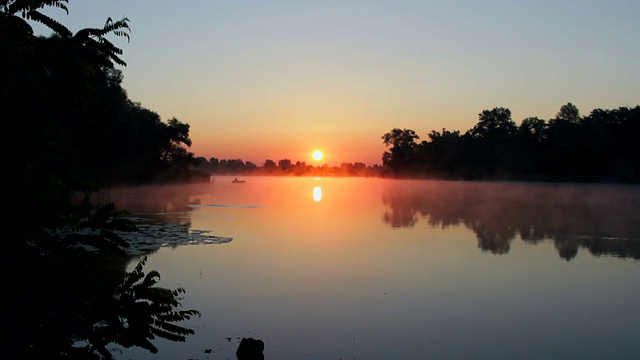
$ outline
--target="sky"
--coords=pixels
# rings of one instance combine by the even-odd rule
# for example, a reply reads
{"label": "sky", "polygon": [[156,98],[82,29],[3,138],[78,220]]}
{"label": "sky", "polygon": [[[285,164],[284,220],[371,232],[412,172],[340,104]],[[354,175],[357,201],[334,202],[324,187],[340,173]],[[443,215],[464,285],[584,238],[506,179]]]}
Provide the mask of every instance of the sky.
{"label": "sky", "polygon": [[131,99],[158,113],[164,121],[172,117],[189,124],[194,156],[240,159],[262,165],[266,159],[301,161],[314,164],[310,154],[318,148],[326,154],[322,162],[334,167],[344,162],[363,162],[368,165],[381,164],[381,156],[385,149],[380,136],[394,128],[412,129],[425,141],[432,130],[469,130],[476,124],[481,110],[507,106],[517,124],[527,117],[553,118],[564,103],[573,102],[585,116],[596,108],[609,109],[640,105],[640,25],[640,0],[572,1],[555,0],[519,1],[404,1],[322,1],[110,0],[69,1],[69,14],[57,9],[46,12],[75,32],[83,27],[101,27],[108,17],[130,19],[131,42],[114,37],[113,42],[124,50],[124,87]]}

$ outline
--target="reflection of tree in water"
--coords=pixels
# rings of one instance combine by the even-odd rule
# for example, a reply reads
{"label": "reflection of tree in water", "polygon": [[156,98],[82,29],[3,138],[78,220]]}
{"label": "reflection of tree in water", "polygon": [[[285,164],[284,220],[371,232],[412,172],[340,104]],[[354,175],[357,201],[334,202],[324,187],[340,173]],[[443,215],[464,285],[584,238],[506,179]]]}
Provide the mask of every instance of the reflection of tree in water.
{"label": "reflection of tree in water", "polygon": [[389,185],[383,193],[382,200],[388,207],[381,219],[393,227],[414,227],[422,217],[433,227],[448,227],[463,224],[476,234],[480,249],[497,254],[505,254],[509,252],[511,242],[518,236],[527,243],[534,244],[546,240],[551,240],[562,258],[569,260],[576,256],[579,248],[587,248],[593,256],[607,255],[640,259],[640,228],[637,224],[640,211],[640,190],[635,187],[620,187],[612,186],[516,184],[430,181],[400,181]]}
{"label": "reflection of tree in water", "polygon": [[105,190],[93,194],[93,200],[97,203],[108,203],[115,202],[120,208],[125,208],[138,227],[139,231],[131,233],[121,232],[117,234],[127,241],[129,246],[126,252],[130,255],[152,254],[162,247],[174,247],[186,245],[221,244],[231,242],[232,238],[216,236],[206,229],[192,229],[190,219],[186,214],[194,210],[194,205],[202,204],[198,196],[210,190],[208,184],[194,183],[192,184],[175,184],[134,186]]}
{"label": "reflection of tree in water", "polygon": [[200,204],[199,195],[207,192],[208,184],[174,184],[172,185],[163,185],[149,186],[129,187],[105,190],[94,196],[94,202],[101,203],[105,203],[114,202],[121,208],[127,209],[133,216],[142,215],[146,218],[152,218],[161,220],[175,224],[189,225],[189,217],[183,215],[195,209],[189,205]]}
{"label": "reflection of tree in water", "polygon": [[384,222],[390,224],[393,228],[406,227],[413,227],[418,221],[419,203],[414,196],[411,196],[408,190],[399,188],[394,192],[391,193],[383,192],[383,204],[391,204],[391,209],[385,211],[382,218]]}

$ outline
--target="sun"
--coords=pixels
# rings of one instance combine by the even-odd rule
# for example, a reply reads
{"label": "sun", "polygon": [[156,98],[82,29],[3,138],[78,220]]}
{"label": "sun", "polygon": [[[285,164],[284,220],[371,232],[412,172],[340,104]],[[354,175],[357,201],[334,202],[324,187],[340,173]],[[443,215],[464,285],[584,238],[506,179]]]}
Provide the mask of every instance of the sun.
{"label": "sun", "polygon": [[323,153],[321,151],[317,150],[312,153],[312,158],[317,161],[318,161],[322,160],[323,156]]}

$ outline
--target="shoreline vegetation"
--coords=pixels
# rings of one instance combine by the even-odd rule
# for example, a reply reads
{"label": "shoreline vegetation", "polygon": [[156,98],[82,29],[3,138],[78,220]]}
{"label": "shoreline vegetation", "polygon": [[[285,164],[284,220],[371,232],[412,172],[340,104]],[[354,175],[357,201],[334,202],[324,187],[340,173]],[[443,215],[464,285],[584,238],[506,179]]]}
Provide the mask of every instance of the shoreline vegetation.
{"label": "shoreline vegetation", "polygon": [[635,139],[640,132],[640,106],[611,109],[593,109],[588,116],[581,116],[578,108],[570,102],[561,107],[556,116],[548,121],[535,117],[527,117],[518,126],[511,118],[511,112],[508,108],[498,107],[480,112],[478,123],[464,133],[444,129],[440,132],[433,130],[427,136],[427,140],[419,141],[420,137],[414,130],[394,128],[380,138],[389,149],[382,154],[382,165],[368,166],[361,162],[343,163],[339,166],[313,166],[304,162],[282,159],[276,162],[268,158],[261,166],[239,159],[195,158],[196,164],[194,171],[214,175],[275,175],[298,176],[353,176],[450,180],[597,183],[640,183],[640,143]]}
{"label": "shoreline vegetation", "polygon": [[[92,194],[113,184],[125,182],[146,182],[181,179],[194,159],[190,152],[189,125],[174,118],[164,121],[154,112],[131,100],[122,86],[123,74],[117,67],[126,65],[121,56],[123,52],[111,39],[129,39],[129,19],[107,19],[103,26],[72,31],[49,15],[58,12],[69,13],[68,0],[46,1],[26,1],[8,0],[0,8],[0,47],[4,51],[0,61],[0,106],[8,139],[7,148],[14,150],[7,158],[6,190],[16,193],[6,198],[6,239],[2,264],[6,278],[5,292],[10,312],[6,318],[5,357],[13,359],[113,359],[119,347],[138,347],[157,354],[153,340],[184,341],[195,332],[180,323],[200,314],[197,310],[183,309],[180,302],[186,294],[184,288],[169,289],[158,286],[160,274],[155,270],[143,271],[146,261],[145,256],[127,273],[128,253],[138,250],[141,245],[126,240],[143,230],[146,236],[138,239],[143,243],[153,234],[148,228],[138,226],[112,203],[96,204],[89,202]],[[177,229],[172,233],[178,242],[227,240],[203,238],[203,234],[187,234],[186,239],[177,236],[184,232]],[[36,35],[31,24],[38,24],[50,30],[51,36]]]}

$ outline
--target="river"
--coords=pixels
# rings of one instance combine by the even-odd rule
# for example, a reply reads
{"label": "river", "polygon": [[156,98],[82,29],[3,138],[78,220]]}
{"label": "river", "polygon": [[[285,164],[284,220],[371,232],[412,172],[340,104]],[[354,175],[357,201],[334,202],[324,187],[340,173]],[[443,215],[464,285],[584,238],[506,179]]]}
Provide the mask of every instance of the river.
{"label": "river", "polygon": [[[244,177],[245,183],[232,183],[233,177],[218,176],[206,184],[111,189],[107,197],[133,215],[181,225],[193,234],[206,234],[231,240],[210,244],[164,246],[148,254],[147,270],[158,270],[162,276],[159,286],[186,289],[183,308],[200,310],[202,316],[183,324],[197,331],[184,344],[155,340],[160,352],[155,356],[142,349],[121,349],[120,359],[235,359],[235,350],[242,337],[258,338],[265,342],[265,359],[604,359],[633,359],[640,353],[640,261],[640,188],[632,186],[459,182],[362,178]],[[128,268],[138,263],[135,257]]]}

